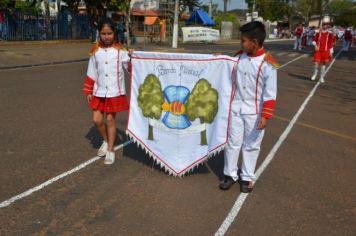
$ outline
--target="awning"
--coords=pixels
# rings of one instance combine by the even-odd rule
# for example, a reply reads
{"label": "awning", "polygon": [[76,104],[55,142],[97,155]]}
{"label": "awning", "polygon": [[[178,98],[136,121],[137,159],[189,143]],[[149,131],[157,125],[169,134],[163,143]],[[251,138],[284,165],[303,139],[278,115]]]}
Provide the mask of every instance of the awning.
{"label": "awning", "polygon": [[145,19],[144,24],[147,25],[151,25],[155,24],[155,23],[158,18],[159,17],[153,16],[146,16]]}

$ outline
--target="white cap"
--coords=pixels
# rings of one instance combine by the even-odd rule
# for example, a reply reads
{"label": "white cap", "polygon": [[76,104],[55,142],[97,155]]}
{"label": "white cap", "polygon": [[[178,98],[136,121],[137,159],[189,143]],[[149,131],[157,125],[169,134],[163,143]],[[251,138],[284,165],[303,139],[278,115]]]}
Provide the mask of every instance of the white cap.
{"label": "white cap", "polygon": [[331,24],[330,16],[326,15],[325,15],[322,20],[322,24]]}

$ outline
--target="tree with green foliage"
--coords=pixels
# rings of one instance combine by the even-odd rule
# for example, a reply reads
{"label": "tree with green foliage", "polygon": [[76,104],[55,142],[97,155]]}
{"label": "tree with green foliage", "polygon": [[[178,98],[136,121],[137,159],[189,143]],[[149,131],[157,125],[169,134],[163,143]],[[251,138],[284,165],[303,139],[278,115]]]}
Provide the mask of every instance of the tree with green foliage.
{"label": "tree with green foliage", "polygon": [[[213,16],[217,15],[219,11],[218,8],[218,4],[212,4],[212,16]],[[200,8],[206,12],[209,12],[209,5],[202,5]]]}
{"label": "tree with green foliage", "polygon": [[[193,89],[186,103],[186,112],[187,118],[191,121],[195,121],[193,120],[199,119],[201,124],[209,124],[213,122],[216,115],[218,111],[218,101],[219,95],[217,91],[211,85],[206,79],[200,79],[196,84]],[[206,129],[201,132],[201,145],[207,145]]]}
{"label": "tree with green foliage", "polygon": [[[162,106],[164,102],[164,96],[162,91],[161,84],[157,76],[153,74],[150,74],[146,76],[143,84],[140,85],[139,89],[138,104],[141,109],[144,116],[145,117],[153,119],[160,119],[162,112]],[[149,129],[148,140],[154,140],[153,133],[153,128],[149,123]]]}
{"label": "tree with green foliage", "polygon": [[[255,11],[258,11],[260,17],[261,16],[264,20],[277,21],[285,20],[289,18],[291,8],[292,8],[288,0],[255,0]],[[250,12],[252,11],[253,5],[254,0],[246,0]]]}
{"label": "tree with green foliage", "polygon": [[338,25],[347,26],[351,24],[355,26],[356,24],[356,2],[352,0],[335,0],[330,3],[329,7],[329,11],[334,17],[334,23]]}
{"label": "tree with green foliage", "polygon": [[237,15],[233,13],[221,13],[223,14],[219,14],[213,18],[216,24],[214,28],[219,29],[220,31],[221,27],[221,22],[225,21],[233,23],[234,27],[238,27],[239,25],[239,20]]}
{"label": "tree with green foliage", "polygon": [[1,0],[0,3],[0,9],[3,8],[9,7],[8,6],[8,4],[13,1],[9,0]]}

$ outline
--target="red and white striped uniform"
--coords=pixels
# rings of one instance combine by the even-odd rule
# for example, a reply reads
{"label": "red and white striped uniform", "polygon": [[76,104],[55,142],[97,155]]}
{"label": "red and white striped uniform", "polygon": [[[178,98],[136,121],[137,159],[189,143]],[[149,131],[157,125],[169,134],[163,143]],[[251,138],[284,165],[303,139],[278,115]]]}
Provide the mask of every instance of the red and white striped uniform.
{"label": "red and white striped uniform", "polygon": [[313,58],[314,62],[321,63],[323,63],[330,62],[332,57],[331,50],[333,50],[333,49],[335,42],[335,38],[333,33],[329,31],[321,31],[315,34],[313,41],[313,45],[318,47],[318,50],[314,52]]}

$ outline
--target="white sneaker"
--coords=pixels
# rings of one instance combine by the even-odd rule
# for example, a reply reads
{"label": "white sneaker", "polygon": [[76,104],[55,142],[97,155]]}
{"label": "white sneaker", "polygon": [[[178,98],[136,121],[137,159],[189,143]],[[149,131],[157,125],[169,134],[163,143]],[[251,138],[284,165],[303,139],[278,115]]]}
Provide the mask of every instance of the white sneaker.
{"label": "white sneaker", "polygon": [[108,143],[105,141],[103,141],[103,142],[97,153],[98,156],[102,157],[106,155],[108,147]]}
{"label": "white sneaker", "polygon": [[107,151],[105,158],[104,163],[105,164],[109,165],[114,163],[115,159],[115,154],[116,153]]}
{"label": "white sneaker", "polygon": [[318,74],[314,74],[311,78],[312,82],[313,81],[316,79],[317,75]]}
{"label": "white sneaker", "polygon": [[320,83],[324,83],[325,81],[323,77],[320,78]]}

